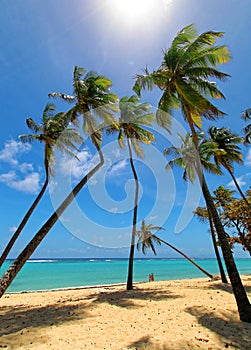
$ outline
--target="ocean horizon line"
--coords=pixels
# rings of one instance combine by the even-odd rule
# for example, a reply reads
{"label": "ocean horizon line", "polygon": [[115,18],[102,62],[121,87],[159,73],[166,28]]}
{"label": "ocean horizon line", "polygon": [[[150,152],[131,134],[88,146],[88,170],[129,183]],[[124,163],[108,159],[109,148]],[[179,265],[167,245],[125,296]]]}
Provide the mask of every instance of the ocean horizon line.
{"label": "ocean horizon line", "polygon": [[[29,261],[34,261],[32,262],[38,261],[43,262],[41,261],[51,262],[65,260],[81,260],[92,261],[96,261],[103,260],[101,261],[122,260],[128,260],[128,257],[122,257],[124,258],[118,257],[52,257],[48,258],[42,257],[38,257],[40,258],[33,258],[26,260]],[[134,258],[134,260],[143,260],[147,261],[148,260],[187,260],[186,258],[182,257],[178,258],[174,257],[167,258],[161,257],[142,257],[140,258]],[[216,260],[216,258],[214,257],[190,257],[191,259],[196,260]],[[236,260],[243,259],[249,259],[246,257],[238,257],[234,259]],[[7,258],[6,261],[15,261],[16,258]],[[220,259],[223,260],[223,258]]]}

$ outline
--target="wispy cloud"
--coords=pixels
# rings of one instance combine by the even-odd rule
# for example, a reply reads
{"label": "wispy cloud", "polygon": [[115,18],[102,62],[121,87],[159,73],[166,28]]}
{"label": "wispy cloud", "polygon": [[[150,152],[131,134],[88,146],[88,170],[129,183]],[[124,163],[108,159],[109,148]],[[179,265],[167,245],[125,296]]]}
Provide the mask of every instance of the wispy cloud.
{"label": "wispy cloud", "polygon": [[15,233],[17,229],[17,227],[15,226],[11,226],[9,229],[10,234],[11,233]]}
{"label": "wispy cloud", "polygon": [[69,175],[73,178],[77,180],[84,176],[89,170],[93,167],[94,159],[91,159],[92,155],[91,154],[88,150],[83,150],[77,154],[77,156],[79,160],[73,159],[63,156],[59,162],[59,165],[60,173],[65,176],[69,176]]}
{"label": "wispy cloud", "polygon": [[159,217],[156,215],[152,215],[148,217],[147,220],[150,221],[154,221]]}
{"label": "wispy cloud", "polygon": [[113,208],[107,211],[111,212],[109,213],[114,213],[115,214],[119,212],[119,209],[116,207]]}
{"label": "wispy cloud", "polygon": [[251,166],[251,148],[250,150],[249,148],[248,153],[245,160],[244,165],[249,166]]}
{"label": "wispy cloud", "polygon": [[120,149],[116,148],[112,150],[112,154],[117,158],[119,158],[121,156],[121,152]]}
{"label": "wispy cloud", "polygon": [[4,147],[0,152],[0,160],[4,162],[8,163],[15,166],[16,165],[18,165],[18,161],[17,158],[23,153],[29,152],[31,148],[31,145],[27,144],[23,144],[14,140],[10,140],[6,142],[5,141]]}
{"label": "wispy cloud", "polygon": [[[236,180],[240,187],[243,186],[247,185],[246,184],[246,182],[243,178],[243,176],[239,176],[241,177],[236,178]],[[234,187],[234,188],[236,187],[233,181],[233,180],[226,185],[229,187]]]}
{"label": "wispy cloud", "polygon": [[168,10],[169,7],[172,6],[173,2],[173,0],[162,0],[163,2],[163,3],[165,10]]}
{"label": "wispy cloud", "polygon": [[118,176],[119,172],[120,174],[122,170],[126,168],[127,164],[127,160],[125,159],[122,160],[111,166],[111,167],[107,173],[107,176],[116,176],[114,175]]}
{"label": "wispy cloud", "polygon": [[29,163],[23,163],[19,164],[18,168],[20,171],[20,172],[24,173],[33,172],[34,170],[33,165]]}

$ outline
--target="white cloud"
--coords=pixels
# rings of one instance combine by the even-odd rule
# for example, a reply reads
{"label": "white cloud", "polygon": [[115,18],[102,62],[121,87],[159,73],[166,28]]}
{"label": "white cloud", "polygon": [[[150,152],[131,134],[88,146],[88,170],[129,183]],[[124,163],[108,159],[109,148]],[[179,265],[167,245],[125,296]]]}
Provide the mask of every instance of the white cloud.
{"label": "white cloud", "polygon": [[120,171],[126,168],[127,164],[127,161],[128,160],[124,159],[120,161],[111,167],[109,171],[107,172],[107,176],[111,176],[118,175],[119,172],[120,174]]}
{"label": "white cloud", "polygon": [[119,158],[121,156],[121,152],[120,149],[116,148],[112,150],[112,154],[117,158]]}
{"label": "white cloud", "polygon": [[169,7],[173,5],[173,0],[162,0],[163,2],[163,3],[165,10],[168,10]]}
{"label": "white cloud", "polygon": [[24,179],[20,179],[17,175],[15,171],[12,170],[5,174],[1,174],[0,177],[0,182],[4,183],[5,184],[9,187],[25,193],[32,194],[37,194],[39,190],[39,182],[40,178],[39,174],[35,172],[30,174],[26,175]]}
{"label": "white cloud", "polygon": [[4,147],[0,152],[0,160],[1,160],[12,165],[18,165],[17,157],[21,155],[23,153],[30,151],[31,147],[31,145],[27,144],[22,144],[21,142],[17,142],[14,140],[10,140],[6,142],[5,141]]}
{"label": "white cloud", "polygon": [[149,221],[153,221],[157,219],[159,217],[156,215],[152,215],[148,217],[147,220]]}
{"label": "white cloud", "polygon": [[16,176],[16,172],[12,170],[7,173],[3,174],[0,175],[0,182],[8,184],[9,183],[15,180]]}
{"label": "white cloud", "polygon": [[10,226],[9,232],[11,233],[15,233],[17,229],[17,227],[16,226],[12,226],[11,228]]}
{"label": "white cloud", "polygon": [[[235,179],[240,187],[246,185],[246,183],[243,179],[243,176],[240,177]],[[227,184],[227,186],[232,187],[236,188],[234,187],[236,187],[233,180]]]}
{"label": "white cloud", "polygon": [[67,176],[71,175],[72,177],[76,179],[80,179],[85,174],[93,167],[93,160],[91,160],[91,155],[88,150],[82,150],[84,151],[78,153],[77,156],[79,160],[66,157],[62,157],[59,163],[59,168],[62,175]]}
{"label": "white cloud", "polygon": [[111,212],[109,213],[114,213],[115,214],[119,212],[119,209],[116,207],[113,208],[107,211]]}
{"label": "white cloud", "polygon": [[247,156],[245,160],[245,164],[246,166],[250,166],[251,164],[251,149],[249,149],[248,152]]}
{"label": "white cloud", "polygon": [[33,172],[34,169],[32,164],[26,163],[21,163],[20,165],[19,163],[18,169],[23,173]]}

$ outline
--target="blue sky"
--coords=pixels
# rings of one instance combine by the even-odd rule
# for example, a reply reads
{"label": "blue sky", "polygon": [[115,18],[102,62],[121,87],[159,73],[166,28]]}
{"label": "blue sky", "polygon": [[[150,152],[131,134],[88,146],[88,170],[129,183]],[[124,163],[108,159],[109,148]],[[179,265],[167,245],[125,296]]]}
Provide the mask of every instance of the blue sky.
{"label": "blue sky", "polygon": [[[0,156],[1,222],[0,250],[2,250],[43,184],[43,149],[41,144],[21,145],[17,136],[28,131],[25,124],[25,117],[31,117],[39,123],[49,92],[56,91],[72,93],[72,73],[75,65],[95,70],[113,80],[113,91],[121,97],[132,94],[133,76],[148,64],[150,70],[158,67],[161,61],[162,49],[168,48],[175,34],[184,26],[194,23],[199,32],[210,30],[224,31],[226,36],[220,41],[228,46],[233,59],[221,69],[232,76],[220,86],[226,97],[226,101],[218,101],[217,105],[228,114],[218,125],[231,127],[232,131],[241,132],[244,125],[240,118],[241,112],[251,106],[250,85],[251,78],[250,55],[251,5],[250,0],[210,0],[145,0],[143,10],[142,1],[110,0],[71,0],[2,0],[0,17],[1,23],[0,49],[1,103]],[[115,138],[105,139],[104,148],[106,159],[105,166],[82,192],[45,239],[32,257],[127,257],[132,214],[133,190],[132,176],[126,152],[119,150]],[[148,222],[166,227],[161,236],[193,257],[213,257],[212,246],[207,227],[190,218],[193,207],[199,200],[198,184],[193,186],[182,182],[179,169],[167,174],[164,169],[165,161],[162,155],[162,149],[174,143],[176,139],[158,129],[159,136],[157,144],[145,148],[146,157],[135,161],[141,184],[141,198],[138,219],[146,218]],[[57,175],[13,250],[10,256],[15,257],[51,214],[54,207],[67,191],[69,184],[65,173],[67,166],[71,168],[73,185],[94,162],[92,148],[87,141],[81,150],[81,163],[70,162],[62,156],[58,156],[56,169]],[[235,171],[243,190],[249,187],[251,168],[251,150],[244,147],[243,154],[244,166],[236,166]],[[232,187],[228,175],[217,178],[207,177],[211,188],[224,184]],[[160,94],[157,89],[150,93],[143,93],[143,99],[156,107]],[[158,257],[176,257],[175,253],[163,247],[158,250]],[[186,127],[177,112],[177,131]],[[65,104],[54,101],[59,111],[68,108]],[[236,249],[236,256],[246,256],[240,249]]]}

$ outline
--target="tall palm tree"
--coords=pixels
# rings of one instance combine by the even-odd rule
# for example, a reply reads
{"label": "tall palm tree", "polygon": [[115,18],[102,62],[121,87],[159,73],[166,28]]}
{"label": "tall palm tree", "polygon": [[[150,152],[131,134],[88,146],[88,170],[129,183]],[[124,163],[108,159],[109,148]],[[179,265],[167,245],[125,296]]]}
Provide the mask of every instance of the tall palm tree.
{"label": "tall palm tree", "polygon": [[[174,166],[179,166],[184,169],[183,176],[183,180],[194,182],[197,175],[196,166],[197,157],[197,153],[191,136],[188,132],[185,137],[180,136],[182,143],[181,147],[172,146],[164,150],[164,155],[172,155],[174,158],[167,163],[166,169],[169,170]],[[209,149],[216,154],[217,145],[213,142],[207,144],[207,149],[202,141],[199,145],[200,161],[203,168],[209,172],[215,174],[220,175],[221,173],[219,166],[215,164],[210,161],[211,156],[211,152],[209,152]],[[222,283],[227,283],[227,279],[224,270],[217,245],[212,217],[208,209],[207,211],[207,215],[209,219],[210,229],[213,245],[221,277]],[[202,139],[202,134],[198,134],[199,139]],[[219,150],[220,154],[223,151]]]}
{"label": "tall palm tree", "polygon": [[[171,115],[173,108],[181,108],[184,119],[188,122],[192,135],[195,147],[198,151],[198,140],[195,127],[202,128],[202,117],[211,120],[224,115],[211,101],[211,99],[218,98],[224,98],[223,93],[219,90],[214,82],[209,79],[216,79],[223,80],[229,75],[216,69],[215,67],[230,60],[230,55],[226,45],[219,46],[215,45],[216,40],[222,37],[224,33],[220,32],[208,31],[198,35],[195,27],[191,24],[183,28],[176,36],[172,42],[170,48],[163,53],[163,60],[160,68],[151,73],[146,69],[144,75],[137,75],[134,89],[139,96],[142,89],[152,89],[157,86],[163,93],[159,103],[159,109]],[[197,168],[199,175],[202,190],[207,206],[211,213],[221,246],[225,262],[237,304],[241,321],[251,322],[251,306],[241,280],[230,248],[227,240],[227,236],[222,225],[206,182],[203,172],[199,166],[199,154],[197,160]]]}
{"label": "tall palm tree", "polygon": [[119,118],[115,121],[114,125],[107,128],[107,133],[110,134],[118,132],[118,143],[121,148],[125,149],[127,144],[129,155],[131,169],[134,177],[135,185],[135,194],[134,203],[133,220],[130,249],[128,267],[127,290],[133,289],[133,268],[135,245],[136,228],[137,224],[138,202],[139,188],[138,177],[133,160],[132,147],[137,156],[142,158],[144,154],[142,149],[139,143],[148,144],[155,140],[154,135],[149,131],[143,128],[143,126],[150,126],[154,119],[154,115],[150,111],[150,105],[147,103],[139,103],[139,98],[135,96],[127,97],[122,97],[119,103],[120,114]]}
{"label": "tall palm tree", "polygon": [[[209,128],[209,136],[211,140],[217,144],[217,147],[223,151],[221,154],[219,152],[213,155],[215,161],[217,165],[222,165],[229,173],[235,185],[241,196],[244,200],[248,207],[251,209],[250,205],[246,198],[237,181],[234,175],[233,162],[235,162],[239,164],[243,164],[242,158],[242,154],[238,145],[242,143],[242,138],[232,132],[227,128],[220,128],[213,126]],[[204,140],[205,146],[207,145],[207,140]]]}
{"label": "tall palm tree", "polygon": [[115,105],[116,95],[110,93],[111,81],[105,77],[101,76],[94,72],[89,72],[83,78],[84,68],[75,67],[73,80],[74,92],[75,96],[57,93],[50,94],[54,97],[60,97],[69,102],[76,104],[66,113],[67,119],[77,124],[77,116],[82,115],[84,120],[83,124],[83,128],[89,136],[97,150],[99,157],[99,162],[82,178],[56,210],[34,236],[4,274],[0,280],[0,297],[2,296],[17,274],[47,234],[84,186],[96,173],[104,165],[104,158],[101,150],[102,134],[101,130],[99,129],[91,112],[94,111],[94,113],[108,122],[108,119],[112,121],[111,110],[116,110]]}
{"label": "tall palm tree", "polygon": [[145,254],[147,249],[150,248],[156,256],[156,251],[154,245],[155,243],[159,245],[163,243],[171,248],[181,255],[190,262],[203,273],[207,276],[212,279],[213,275],[209,273],[205,270],[202,268],[185,254],[181,251],[166,241],[160,238],[153,233],[153,231],[156,231],[163,230],[163,228],[158,226],[154,226],[151,224],[146,225],[145,220],[142,220],[141,229],[137,231],[136,232],[136,233],[138,237],[137,248],[139,251],[141,246],[142,253]]}
{"label": "tall palm tree", "polygon": [[37,124],[32,118],[27,118],[26,121],[28,127],[32,132],[32,134],[19,135],[19,138],[23,143],[37,141],[44,144],[44,158],[45,180],[43,185],[39,193],[11,238],[3,252],[0,258],[0,267],[2,266],[12,247],[22,231],[46,190],[48,186],[50,178],[50,175],[54,175],[54,165],[55,161],[54,156],[54,148],[56,148],[77,158],[75,154],[71,151],[76,150],[75,142],[77,145],[84,141],[77,130],[73,128],[67,128],[67,119],[64,113],[54,114],[55,110],[55,105],[48,103],[43,112],[41,124]]}

